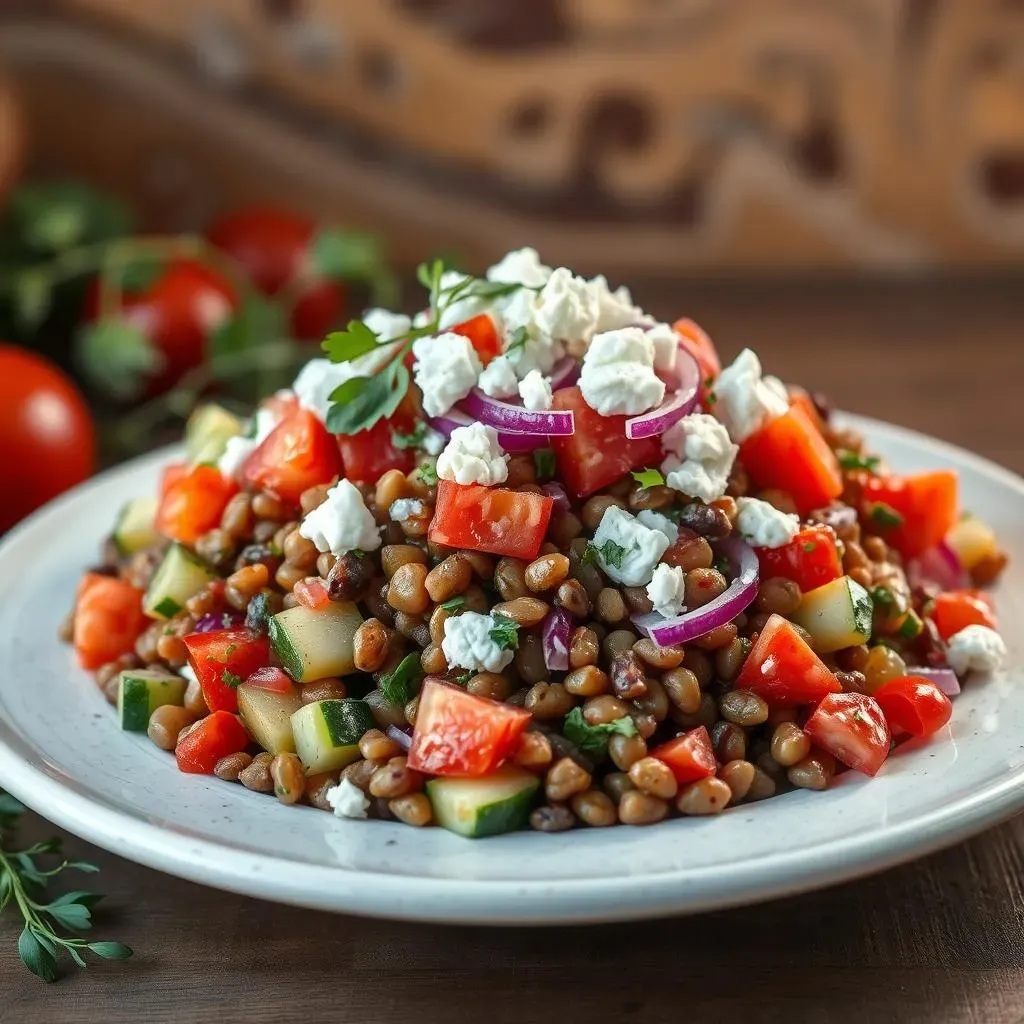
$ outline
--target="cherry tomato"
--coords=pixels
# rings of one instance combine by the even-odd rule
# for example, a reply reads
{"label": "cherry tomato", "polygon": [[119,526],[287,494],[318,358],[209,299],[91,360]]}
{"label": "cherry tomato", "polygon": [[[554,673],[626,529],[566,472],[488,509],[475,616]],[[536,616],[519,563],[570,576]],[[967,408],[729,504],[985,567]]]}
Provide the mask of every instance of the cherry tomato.
{"label": "cherry tomato", "polygon": [[871,525],[872,531],[878,533],[906,558],[914,557],[939,544],[958,520],[958,479],[955,471],[941,470],[907,477],[870,477],[865,481],[863,491],[864,514]]}
{"label": "cherry tomato", "polygon": [[482,365],[486,366],[494,358],[502,352],[502,342],[493,318],[488,314],[484,313],[453,326],[450,330],[469,339]]}
{"label": "cherry tomato", "polygon": [[529,492],[516,492],[503,488],[474,485],[461,485],[442,479],[438,486],[434,517],[430,524],[429,539],[435,543],[513,557],[531,561],[537,557],[547,529],[554,503],[552,498]]}
{"label": "cherry tomato", "polygon": [[[234,290],[225,277],[197,260],[180,259],[171,262],[143,290],[123,292],[117,307],[123,319],[141,332],[152,344],[164,360],[162,368],[152,376],[147,385],[148,394],[159,394],[175,384],[184,373],[200,365],[205,358],[208,338],[230,318],[238,303]],[[86,298],[85,319],[94,321],[100,314],[99,283],[94,281]]]}
{"label": "cherry tomato", "polygon": [[813,525],[802,528],[792,541],[778,548],[756,548],[759,564],[761,580],[773,577],[783,577],[796,582],[805,593],[833,581],[844,574],[834,531],[825,525]]}
{"label": "cherry tomato", "polygon": [[131,651],[148,622],[142,610],[142,592],[120,579],[96,573],[86,573],[78,587],[73,630],[73,643],[80,665],[87,669],[95,669]]}
{"label": "cherry tomato", "polygon": [[399,469],[406,474],[413,469],[415,462],[414,453],[411,448],[402,449],[394,444],[394,432],[409,433],[412,425],[406,425],[403,430],[396,417],[380,420],[368,429],[352,435],[338,435],[338,445],[341,452],[345,476],[355,482],[375,483],[387,470]]}
{"label": "cherry tomato", "polygon": [[975,590],[960,590],[939,594],[933,601],[930,614],[941,637],[946,641],[969,625],[980,625],[997,630],[997,623],[990,596]]}
{"label": "cherry tomato", "polygon": [[714,775],[717,769],[717,764],[712,742],[706,727],[701,726],[656,747],[650,751],[650,755],[666,764],[672,771],[677,783],[683,785]]}
{"label": "cherry tomato", "polygon": [[889,754],[891,739],[889,727],[886,718],[878,704],[872,697],[857,692],[843,693],[831,693],[824,698],[807,721],[803,729],[814,743],[847,766],[870,776],[875,775]]}
{"label": "cherry tomato", "polygon": [[189,662],[199,682],[208,706],[213,710],[238,711],[237,687],[259,669],[266,667],[270,661],[270,645],[267,637],[244,628],[232,628],[201,633],[190,633],[183,638]]}
{"label": "cherry tomato", "polygon": [[41,357],[16,347],[0,344],[0,464],[3,468],[0,490],[0,533],[58,494],[86,479],[95,469],[95,434],[88,408],[76,387],[57,367]]}
{"label": "cherry tomato", "polygon": [[661,442],[659,436],[632,441],[625,437],[625,416],[601,416],[586,404],[578,387],[568,387],[555,391],[552,408],[573,410],[576,431],[570,436],[551,437],[551,446],[555,454],[560,478],[571,495],[576,498],[582,498],[614,482],[633,469],[659,465],[662,460]]}
{"label": "cherry tomato", "polygon": [[315,222],[294,212],[268,207],[254,207],[234,212],[218,220],[206,233],[210,241],[238,262],[247,276],[261,293],[272,297],[301,276],[305,281],[292,310],[292,330],[296,338],[319,341],[337,324],[345,304],[345,288],[343,283],[321,277],[312,265],[311,248],[316,232]]}
{"label": "cherry tomato", "polygon": [[780,615],[771,615],[752,648],[734,684],[735,689],[748,690],[761,696],[771,709],[784,709],[817,702],[829,694],[841,690],[840,682],[796,631],[791,623]]}
{"label": "cherry tomato", "polygon": [[249,743],[249,736],[245,727],[234,714],[223,710],[214,710],[210,715],[200,721],[175,748],[176,761],[180,771],[193,774],[212,774],[215,766],[219,760],[232,754],[241,752]]}
{"label": "cherry tomato", "polygon": [[471,694],[440,679],[428,678],[421,689],[408,762],[409,767],[431,774],[453,776],[482,776],[494,771],[516,747],[532,715],[522,709]]}
{"label": "cherry tomato", "polygon": [[239,490],[234,481],[228,479],[213,465],[197,465],[182,475],[171,475],[171,483],[167,485],[168,471],[165,471],[165,489],[162,495],[156,518],[156,528],[162,535],[187,545],[192,545],[202,535],[218,525],[229,500]]}
{"label": "cherry tomato", "polygon": [[881,708],[891,728],[898,732],[906,732],[917,738],[930,736],[945,726],[952,715],[952,703],[935,683],[923,677],[908,676],[890,680],[874,691],[873,697]]}

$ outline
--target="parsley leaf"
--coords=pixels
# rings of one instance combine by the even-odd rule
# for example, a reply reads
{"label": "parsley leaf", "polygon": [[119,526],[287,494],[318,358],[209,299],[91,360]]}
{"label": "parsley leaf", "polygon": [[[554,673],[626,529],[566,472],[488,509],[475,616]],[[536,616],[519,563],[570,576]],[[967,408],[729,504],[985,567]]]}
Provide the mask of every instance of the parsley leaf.
{"label": "parsley leaf", "polygon": [[862,469],[873,473],[877,470],[880,463],[880,458],[876,456],[863,456],[854,451],[846,449],[840,449],[837,453],[838,460],[842,468],[849,471]]}
{"label": "parsley leaf", "polygon": [[505,353],[507,354],[525,346],[529,338],[528,332],[526,326],[519,326],[509,334],[505,348]]}
{"label": "parsley leaf", "polygon": [[816,542],[812,541],[802,542],[801,546],[804,553],[811,554],[816,550],[817,546]]}
{"label": "parsley leaf", "polygon": [[656,486],[660,486],[665,484],[665,478],[659,470],[648,467],[641,470],[633,471],[632,476],[641,488],[647,489]]}
{"label": "parsley leaf", "polygon": [[450,679],[461,686],[466,686],[470,678],[472,678],[472,673],[467,670],[466,671],[455,673],[449,676]]}
{"label": "parsley leaf", "polygon": [[596,562],[616,568],[621,568],[623,559],[628,549],[611,540],[608,540],[598,546],[592,542],[588,544],[583,557],[583,561],[592,563]]}
{"label": "parsley leaf", "polygon": [[432,487],[438,485],[439,479],[435,465],[428,462],[421,464],[418,468],[418,473],[421,480],[426,487]]}
{"label": "parsley leaf", "polygon": [[330,332],[321,344],[321,347],[334,363],[350,362],[379,348],[378,336],[363,322],[356,320],[351,320],[346,330]]}
{"label": "parsley leaf", "polygon": [[414,692],[413,688],[423,674],[419,652],[413,652],[406,656],[391,673],[381,675],[378,679],[378,688],[384,701],[388,704],[394,706],[404,706],[411,698]]}
{"label": "parsley leaf", "polygon": [[221,679],[222,683],[232,689],[237,689],[238,687],[243,681],[242,677],[225,669],[222,674]]}
{"label": "parsley leaf", "polygon": [[464,606],[466,602],[466,597],[459,595],[444,602],[439,606],[446,611],[454,611]]}
{"label": "parsley leaf", "polygon": [[879,502],[871,506],[869,513],[869,517],[875,525],[886,528],[895,528],[904,524],[904,517],[891,506],[885,503]]}
{"label": "parsley leaf", "polygon": [[550,481],[555,475],[556,469],[556,465],[554,453],[550,449],[544,448],[534,449],[533,458],[537,478],[542,482]]}
{"label": "parsley leaf", "polygon": [[565,718],[563,729],[564,736],[573,743],[581,752],[598,760],[604,757],[607,752],[609,737],[615,734],[634,736],[637,731],[633,719],[627,716],[605,724],[591,725],[584,719],[582,709],[576,706]]}
{"label": "parsley leaf", "polygon": [[520,625],[512,619],[500,614],[493,614],[492,619],[494,624],[487,635],[501,650],[517,650],[519,641],[518,633]]}
{"label": "parsley leaf", "polygon": [[421,447],[427,432],[427,425],[424,421],[420,421],[409,434],[403,434],[396,431],[392,431],[392,442],[395,447],[402,450]]}
{"label": "parsley leaf", "polygon": [[350,435],[371,427],[379,420],[390,416],[394,413],[407,393],[410,382],[409,371],[400,358],[396,359],[385,368],[383,372],[372,377],[350,378],[333,391],[330,396],[332,403],[328,411],[327,426],[332,433]]}

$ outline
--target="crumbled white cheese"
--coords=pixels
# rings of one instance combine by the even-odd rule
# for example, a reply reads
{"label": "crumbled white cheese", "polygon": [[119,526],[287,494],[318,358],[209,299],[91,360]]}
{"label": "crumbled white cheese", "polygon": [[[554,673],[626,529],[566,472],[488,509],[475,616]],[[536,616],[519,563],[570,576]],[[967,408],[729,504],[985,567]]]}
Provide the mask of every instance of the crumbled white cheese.
{"label": "crumbled white cheese", "polygon": [[376,307],[365,310],[361,320],[377,337],[379,343],[383,343],[401,339],[407,336],[412,326],[412,321],[407,315]]}
{"label": "crumbled white cheese", "polygon": [[568,268],[560,267],[553,271],[547,282],[537,295],[533,319],[538,330],[549,338],[562,341],[571,340],[589,341],[595,333],[599,314],[598,298],[584,279],[576,276]]}
{"label": "crumbled white cheese", "polygon": [[793,540],[801,528],[798,515],[782,512],[768,502],[756,498],[741,497],[737,499],[738,513],[735,527],[741,536],[755,547],[770,548],[781,547]]}
{"label": "crumbled white cheese", "polygon": [[616,506],[610,506],[605,512],[594,535],[592,543],[597,555],[598,562],[607,576],[619,583],[630,586],[646,585],[650,581],[655,567],[670,544],[669,539],[661,530],[648,528],[627,512]]}
{"label": "crumbled white cheese", "polygon": [[538,293],[528,289],[521,289],[501,301],[501,313],[504,331],[505,357],[519,380],[535,369],[547,375],[564,352],[563,344],[540,329],[536,321]]}
{"label": "crumbled white cheese", "polygon": [[237,435],[228,439],[225,449],[217,463],[218,469],[227,479],[235,479],[248,458],[262,443],[280,422],[280,415],[274,408],[262,407],[256,412],[252,426],[253,432],[252,436]]}
{"label": "crumbled white cheese", "polygon": [[480,375],[477,383],[481,390],[490,397],[498,399],[510,398],[517,394],[519,382],[516,374],[507,356],[501,355],[491,360]]}
{"label": "crumbled white cheese", "polygon": [[490,632],[497,624],[492,615],[468,611],[444,620],[444,635],[441,647],[450,668],[461,668],[477,671],[500,672],[512,662],[514,655],[513,650],[501,648],[490,636]]}
{"label": "crumbled white cheese", "polygon": [[437,460],[436,470],[439,478],[465,485],[474,484],[492,485],[504,482],[508,478],[507,457],[500,447],[497,432],[493,427],[476,422],[467,426],[454,429],[446,447]]}
{"label": "crumbled white cheese", "polygon": [[711,416],[697,413],[683,418],[662,435],[665,458],[661,466],[667,485],[689,496],[710,502],[722,497],[726,491],[729,477],[739,448],[732,443],[724,426]]}
{"label": "crumbled white cheese", "polygon": [[658,564],[655,569],[651,580],[646,589],[647,595],[654,606],[654,611],[668,618],[678,616],[685,608],[685,573],[681,567]]}
{"label": "crumbled white cheese", "polygon": [[788,409],[789,401],[789,392],[784,382],[778,377],[769,375],[762,378],[762,383],[783,402],[785,402]]}
{"label": "crumbled white cheese", "polygon": [[439,431],[428,427],[425,431],[421,443],[422,449],[429,454],[435,456],[439,455],[443,450],[447,442],[446,436]]}
{"label": "crumbled white cheese", "polygon": [[367,819],[370,802],[365,793],[356,786],[347,778],[343,778],[338,785],[327,789],[325,796],[335,815],[341,817],[363,819]]}
{"label": "crumbled white cheese", "polygon": [[654,510],[646,509],[636,513],[636,520],[651,529],[655,529],[664,533],[671,543],[678,539],[679,533],[679,527],[668,517]]}
{"label": "crumbled white cheese", "polygon": [[654,367],[657,371],[666,372],[672,371],[675,367],[679,348],[679,337],[669,324],[663,323],[658,323],[644,331],[646,335],[654,345]]}
{"label": "crumbled white cheese", "polygon": [[757,356],[751,349],[744,349],[732,364],[724,369],[714,383],[714,414],[726,427],[733,440],[741,443],[772,420],[788,412],[788,399],[779,393],[778,386],[762,379],[762,368]]}
{"label": "crumbled white cheese", "polygon": [[541,374],[538,370],[534,369],[529,372],[518,385],[518,391],[527,410],[546,410],[551,408],[553,397],[550,381]]}
{"label": "crumbled white cheese", "polygon": [[423,408],[429,416],[440,416],[448,412],[455,403],[466,397],[475,385],[482,369],[479,359],[469,339],[456,333],[447,332],[434,336],[420,338],[413,343],[413,352],[415,357],[414,378],[423,395]]}
{"label": "crumbled white cheese", "polygon": [[300,405],[313,413],[321,420],[326,420],[332,391],[351,378],[372,376],[381,370],[395,353],[391,346],[382,346],[378,349],[348,362],[335,363],[325,358],[312,359],[300,371],[293,384],[293,389]]}
{"label": "crumbled white cheese", "polygon": [[300,526],[300,534],[314,543],[318,551],[331,553],[338,556],[354,550],[370,551],[380,547],[381,540],[375,519],[367,508],[359,491],[350,481],[343,479],[328,491],[324,502],[306,514]]}
{"label": "crumbled white cheese", "polygon": [[423,514],[425,507],[424,503],[417,499],[404,498],[393,501],[389,508],[389,515],[390,519],[396,522],[401,522],[410,518],[414,518]]}
{"label": "crumbled white cheese", "polygon": [[990,672],[999,669],[1007,658],[1007,648],[1001,636],[991,628],[978,624],[967,626],[952,636],[948,643],[947,657],[950,665],[958,675],[963,675],[971,671]]}
{"label": "crumbled white cheese", "polygon": [[657,406],[664,398],[666,385],[654,372],[654,344],[641,327],[628,327],[596,335],[584,356],[579,385],[586,403],[601,415],[625,414],[635,415]]}
{"label": "crumbled white cheese", "polygon": [[612,292],[604,275],[598,275],[588,281],[588,285],[597,302],[598,316],[595,331],[600,332],[615,330],[625,327],[651,323],[652,319],[638,306],[634,305],[629,288],[622,286]]}
{"label": "crumbled white cheese", "polygon": [[489,268],[486,273],[487,280],[503,284],[520,284],[530,288],[541,288],[546,284],[552,273],[552,269],[541,263],[537,250],[529,246],[505,253],[500,261]]}

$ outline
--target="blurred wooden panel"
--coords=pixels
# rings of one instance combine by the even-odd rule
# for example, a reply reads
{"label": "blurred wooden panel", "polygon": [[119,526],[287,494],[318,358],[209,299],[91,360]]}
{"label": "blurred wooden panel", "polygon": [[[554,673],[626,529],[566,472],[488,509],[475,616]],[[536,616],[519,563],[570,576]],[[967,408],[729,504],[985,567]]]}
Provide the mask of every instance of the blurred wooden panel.
{"label": "blurred wooden panel", "polygon": [[[314,195],[324,182],[368,175],[374,186],[356,204],[364,218],[385,224],[405,252],[427,237],[433,249],[457,248],[482,260],[525,240],[542,244],[547,259],[627,274],[733,270],[957,268],[1024,263],[1024,3],[1003,0],[518,0],[71,0],[51,4],[57,15],[42,20],[25,7],[2,28],[0,45],[25,79],[31,106],[40,92],[64,95],[64,123],[56,113],[38,130],[48,151],[57,155],[65,127],[96,110],[92,91],[103,74],[113,94],[103,101],[128,108],[175,88],[205,110],[195,125],[175,120],[175,103],[152,104],[150,134],[165,129],[176,159],[201,179],[224,157],[209,151],[237,117],[256,118],[281,146],[301,145],[311,166],[279,170],[294,183],[284,197]],[[267,168],[242,149],[228,194],[256,189]],[[33,29],[51,38],[50,64],[10,43],[11,32]],[[56,57],[60,32],[78,34],[75,62]],[[115,88],[122,73],[131,79],[131,90]],[[132,143],[113,136],[113,150]],[[335,191],[330,211],[345,204]]]}

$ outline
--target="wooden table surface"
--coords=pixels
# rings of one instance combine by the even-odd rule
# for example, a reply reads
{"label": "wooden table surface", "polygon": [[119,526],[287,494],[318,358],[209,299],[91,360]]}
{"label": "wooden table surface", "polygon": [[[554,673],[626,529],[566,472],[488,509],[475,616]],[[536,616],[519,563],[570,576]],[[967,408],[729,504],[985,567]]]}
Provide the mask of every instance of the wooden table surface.
{"label": "wooden table surface", "polygon": [[[109,894],[97,932],[130,943],[138,952],[128,965],[97,965],[48,987],[29,975],[16,959],[16,921],[0,917],[0,1023],[134,1024],[168,1021],[327,1021],[337,1024],[448,1024],[453,1021],[517,1024],[672,1020],[846,1024],[968,1022],[999,1024],[1024,1021],[1024,817],[965,843],[915,863],[832,889],[744,909],[650,923],[554,929],[438,927],[330,916],[225,894],[155,873],[71,839],[70,850],[104,867],[93,886]],[[772,373],[829,391],[839,405],[932,432],[1024,472],[1024,346],[1020,343],[1024,290],[1012,282],[946,283],[923,285],[686,286],[673,303],[665,290],[637,291],[653,310],[667,317],[681,307],[705,324],[727,354],[745,344],[757,347]],[[43,820],[28,814],[23,836],[36,839],[53,831]]]}

